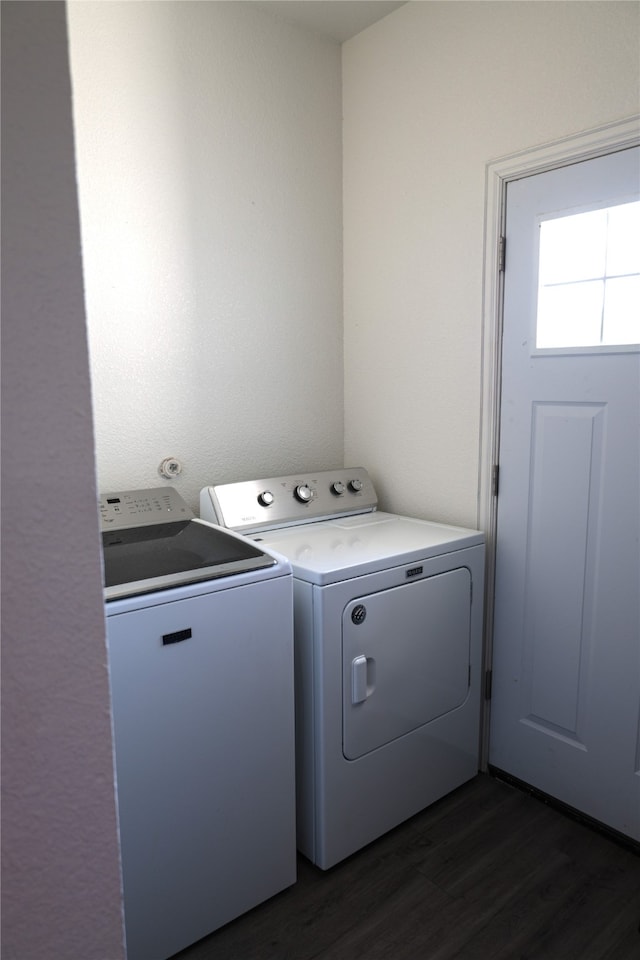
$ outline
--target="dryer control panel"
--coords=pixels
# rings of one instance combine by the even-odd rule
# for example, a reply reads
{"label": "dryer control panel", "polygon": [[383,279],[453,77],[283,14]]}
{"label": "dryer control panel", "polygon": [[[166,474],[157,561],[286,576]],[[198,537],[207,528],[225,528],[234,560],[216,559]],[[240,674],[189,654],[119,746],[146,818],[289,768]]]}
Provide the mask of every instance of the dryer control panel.
{"label": "dryer control panel", "polygon": [[377,495],[366,469],[358,467],[268,478],[206,487],[200,493],[200,516],[204,519],[241,532],[249,533],[286,526],[374,511],[377,507]]}

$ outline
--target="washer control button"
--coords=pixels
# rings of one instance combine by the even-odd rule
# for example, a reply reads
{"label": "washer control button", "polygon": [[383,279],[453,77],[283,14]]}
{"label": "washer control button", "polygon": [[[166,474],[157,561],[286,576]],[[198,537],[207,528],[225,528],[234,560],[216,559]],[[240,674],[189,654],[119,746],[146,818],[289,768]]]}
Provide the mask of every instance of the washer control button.
{"label": "washer control button", "polygon": [[265,490],[258,495],[258,501],[261,506],[266,507],[271,506],[274,501],[274,496],[272,492],[268,490]]}
{"label": "washer control button", "polygon": [[313,490],[305,483],[297,486],[294,491],[294,495],[299,502],[308,503],[313,499]]}
{"label": "washer control button", "polygon": [[334,495],[339,496],[343,495],[346,489],[345,483],[339,480],[332,483],[331,487],[331,491]]}
{"label": "washer control button", "polygon": [[359,478],[355,478],[350,481],[349,486],[352,492],[356,492],[356,493],[361,491],[363,487],[363,482]]}

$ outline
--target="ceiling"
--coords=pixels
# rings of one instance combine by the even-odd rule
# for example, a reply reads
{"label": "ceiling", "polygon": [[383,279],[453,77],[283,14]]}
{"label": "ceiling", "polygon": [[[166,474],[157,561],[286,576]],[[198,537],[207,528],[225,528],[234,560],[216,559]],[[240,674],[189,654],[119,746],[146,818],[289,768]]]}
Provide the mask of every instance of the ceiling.
{"label": "ceiling", "polygon": [[291,22],[342,43],[404,4],[403,2],[387,2],[387,0],[247,0],[281,19]]}

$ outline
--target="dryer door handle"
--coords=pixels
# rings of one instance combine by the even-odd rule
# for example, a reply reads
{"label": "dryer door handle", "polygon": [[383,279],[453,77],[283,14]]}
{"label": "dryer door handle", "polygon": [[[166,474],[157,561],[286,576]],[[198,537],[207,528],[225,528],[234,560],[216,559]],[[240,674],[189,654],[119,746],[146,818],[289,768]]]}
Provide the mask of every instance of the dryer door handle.
{"label": "dryer door handle", "polygon": [[359,655],[352,660],[352,705],[364,702],[373,692],[375,688],[375,660],[368,658],[364,655]]}
{"label": "dryer door handle", "polygon": [[356,704],[364,701],[367,697],[367,658],[363,655],[353,658],[352,665],[352,704]]}

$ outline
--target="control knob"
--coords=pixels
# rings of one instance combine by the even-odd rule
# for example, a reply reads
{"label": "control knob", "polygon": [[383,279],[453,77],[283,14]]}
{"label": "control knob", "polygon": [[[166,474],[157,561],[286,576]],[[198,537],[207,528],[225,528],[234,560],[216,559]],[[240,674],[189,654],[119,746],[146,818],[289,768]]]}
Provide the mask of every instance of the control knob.
{"label": "control knob", "polygon": [[261,506],[267,507],[273,504],[274,500],[274,496],[272,492],[268,490],[265,490],[258,495],[258,501]]}
{"label": "control knob", "polygon": [[298,501],[304,503],[308,503],[312,500],[313,496],[313,492],[308,484],[304,483],[297,486],[294,491],[294,495]]}
{"label": "control knob", "polygon": [[349,486],[352,491],[356,493],[361,491],[363,487],[363,482],[359,478],[355,478],[350,481]]}
{"label": "control knob", "polygon": [[332,483],[331,488],[332,493],[337,496],[341,496],[345,492],[346,488],[345,483],[339,480]]}

